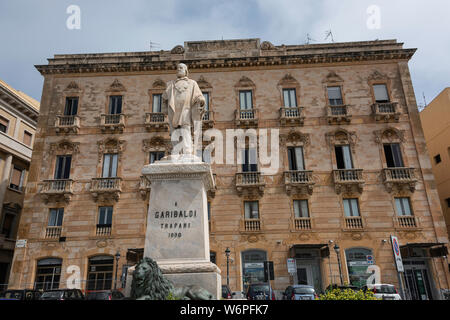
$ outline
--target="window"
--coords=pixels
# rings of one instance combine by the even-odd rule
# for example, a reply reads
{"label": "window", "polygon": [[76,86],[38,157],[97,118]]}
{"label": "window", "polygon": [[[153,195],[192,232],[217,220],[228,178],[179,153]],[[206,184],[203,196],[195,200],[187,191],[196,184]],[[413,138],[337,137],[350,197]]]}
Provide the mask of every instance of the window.
{"label": "window", "polygon": [[303,147],[290,147],[289,146],[288,151],[289,170],[301,171],[305,169],[304,168]]}
{"label": "window", "polygon": [[411,208],[410,205],[410,199],[408,198],[395,198],[396,209],[398,217],[399,216],[411,216],[412,214]]}
{"label": "window", "polygon": [[352,248],[345,251],[348,273],[349,277],[350,285],[358,287],[361,287],[367,284],[367,281],[371,274],[366,271],[369,265],[368,260],[368,255],[373,257],[373,253],[371,249],[361,248]]}
{"label": "window", "polygon": [[16,190],[21,191],[23,186],[23,183],[25,172],[26,171],[16,166],[14,166],[11,173],[10,184],[9,188]]}
{"label": "window", "polygon": [[437,164],[441,162],[441,160],[442,162],[441,157],[439,153],[438,155],[434,156],[435,163]]}
{"label": "window", "polygon": [[385,84],[376,84],[378,85],[373,85],[373,88],[376,102],[379,103],[385,103],[389,102],[389,98],[387,88]]}
{"label": "window", "polygon": [[447,205],[450,209],[450,198],[448,198],[446,199]]}
{"label": "window", "polygon": [[4,133],[7,133],[9,122],[8,120],[0,116],[0,131]]}
{"label": "window", "polygon": [[265,282],[264,271],[264,261],[267,261],[267,255],[266,251],[260,250],[248,250],[241,253],[242,268],[243,278],[242,276],[243,284],[243,288],[245,292],[249,284]]}
{"label": "window", "polygon": [[70,116],[77,115],[78,105],[78,97],[67,97],[66,99],[66,103],[64,113],[65,116]]}
{"label": "window", "polygon": [[341,87],[337,86],[333,86],[335,87],[327,87],[328,97],[329,101],[329,105],[334,106],[339,105],[343,105],[343,101],[341,91]]}
{"label": "window", "polygon": [[40,289],[47,290],[58,289],[59,287],[61,268],[62,264],[62,260],[58,258],[48,258],[37,261],[37,265],[35,287],[36,290],[42,290]]}
{"label": "window", "polygon": [[388,167],[402,167],[404,166],[401,153],[400,145],[397,143],[393,144],[384,144],[384,150],[386,159],[386,163]]}
{"label": "window", "polygon": [[211,218],[211,202],[208,201],[207,204],[208,220],[209,222]]}
{"label": "window", "polygon": [[246,201],[244,202],[245,214],[245,219],[259,219],[259,210],[258,201]]}
{"label": "window", "polygon": [[292,108],[297,107],[296,90],[294,89],[283,89],[284,107],[288,108]]}
{"label": "window", "polygon": [[204,108],[205,106],[205,111],[209,111],[209,103],[210,105],[209,96],[209,92],[203,92],[203,95],[205,99],[205,103]]}
{"label": "window", "polygon": [[161,113],[162,111],[162,94],[153,94],[153,101],[152,112],[155,113]]}
{"label": "window", "polygon": [[26,131],[24,131],[23,142],[25,144],[29,146],[31,146],[32,140],[32,134],[30,132]]}
{"label": "window", "polygon": [[242,172],[257,172],[257,158],[256,151],[255,147],[250,149],[243,149],[242,151],[243,153],[242,158],[243,156]]}
{"label": "window", "polygon": [[216,252],[212,251],[210,251],[210,262],[214,263],[215,265],[216,263]]}
{"label": "window", "polygon": [[353,167],[352,159],[351,154],[351,150],[349,145],[341,145],[339,146],[335,146],[335,150],[337,167],[339,169],[352,169]]}
{"label": "window", "polygon": [[308,201],[306,200],[294,200],[293,205],[294,203],[294,210],[295,218],[309,218]]}
{"label": "window", "polygon": [[348,217],[356,217],[360,216],[358,203],[358,199],[343,199],[344,208],[345,216]]}
{"label": "window", "polygon": [[9,212],[5,212],[3,219],[2,227],[1,232],[4,236],[5,234],[5,238],[9,238],[8,239],[12,237],[13,229],[16,216],[15,214]]}
{"label": "window", "polygon": [[122,96],[110,96],[109,109],[109,114],[121,114],[122,112]]}
{"label": "window", "polygon": [[153,162],[158,161],[160,160],[165,156],[165,152],[163,151],[157,151],[153,152],[150,152],[150,164],[155,163]]}
{"label": "window", "polygon": [[112,287],[113,276],[114,264],[114,257],[110,256],[97,256],[89,259],[88,275],[88,279],[87,290],[110,290]]}
{"label": "window", "polygon": [[66,155],[64,156],[59,156],[57,157],[54,180],[61,179],[69,179],[70,174],[71,162],[71,155]]}
{"label": "window", "polygon": [[197,150],[197,157],[201,158],[203,162],[211,164],[211,151],[210,149],[206,149],[202,150],[198,149],[200,150]]}
{"label": "window", "polygon": [[103,168],[102,173],[102,177],[105,178],[112,178],[117,177],[118,156],[118,154],[104,154]]}
{"label": "window", "polygon": [[64,208],[58,208],[54,209],[50,209],[48,224],[49,227],[62,226],[63,217],[64,213]]}
{"label": "window", "polygon": [[99,208],[98,225],[100,227],[108,227],[112,226],[112,221],[113,207],[107,206],[109,207],[101,207]]}
{"label": "window", "polygon": [[253,109],[252,100],[252,91],[250,90],[246,90],[244,91],[240,91],[239,99],[240,101],[240,109],[243,110],[249,110]]}

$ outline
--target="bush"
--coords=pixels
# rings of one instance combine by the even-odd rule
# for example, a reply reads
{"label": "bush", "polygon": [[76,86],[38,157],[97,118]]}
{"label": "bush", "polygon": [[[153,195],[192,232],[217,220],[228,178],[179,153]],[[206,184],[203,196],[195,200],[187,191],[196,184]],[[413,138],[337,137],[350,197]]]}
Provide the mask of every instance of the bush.
{"label": "bush", "polygon": [[378,300],[373,294],[373,292],[369,290],[365,292],[361,290],[357,291],[355,291],[351,289],[332,289],[323,294],[320,295],[319,300]]}

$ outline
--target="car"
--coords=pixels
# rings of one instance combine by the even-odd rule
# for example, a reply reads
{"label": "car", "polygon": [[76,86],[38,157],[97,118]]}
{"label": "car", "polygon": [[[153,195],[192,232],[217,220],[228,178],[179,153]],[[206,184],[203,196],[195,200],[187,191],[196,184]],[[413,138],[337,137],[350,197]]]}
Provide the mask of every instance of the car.
{"label": "car", "polygon": [[245,295],[245,293],[241,291],[233,291],[232,294],[232,299],[237,300],[246,300]]}
{"label": "car", "polygon": [[228,285],[222,285],[222,298],[225,299],[230,299],[232,298],[232,294],[230,288],[229,289]]}
{"label": "car", "polygon": [[0,300],[23,300],[27,301],[34,300],[39,300],[41,293],[40,291],[31,289],[23,289],[21,290],[7,290],[1,294]]}
{"label": "car", "polygon": [[246,296],[248,300],[276,300],[275,298],[275,294],[273,290],[270,285],[271,284],[265,283],[254,283],[248,285],[246,293]]}
{"label": "car", "polygon": [[123,300],[125,297],[121,291],[117,290],[105,290],[101,291],[91,291],[86,294],[86,300]]}
{"label": "car", "polygon": [[85,298],[81,290],[77,289],[52,289],[54,290],[50,290],[46,291],[41,295],[40,300],[85,300]]}
{"label": "car", "polygon": [[317,295],[313,286],[305,285],[291,285],[293,286],[288,286],[283,294],[283,299],[286,300],[313,300],[318,299],[318,295]]}
{"label": "car", "polygon": [[402,300],[401,297],[398,292],[394,285],[390,284],[369,284],[361,288],[365,292],[369,290],[373,291],[375,297],[384,300]]}

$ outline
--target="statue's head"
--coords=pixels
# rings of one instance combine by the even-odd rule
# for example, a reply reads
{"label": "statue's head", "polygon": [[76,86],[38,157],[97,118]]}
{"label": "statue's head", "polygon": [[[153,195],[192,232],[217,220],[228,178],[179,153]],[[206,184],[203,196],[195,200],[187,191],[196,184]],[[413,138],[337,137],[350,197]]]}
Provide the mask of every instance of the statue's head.
{"label": "statue's head", "polygon": [[188,76],[188,68],[185,64],[181,63],[180,62],[177,66],[177,77],[181,77]]}
{"label": "statue's head", "polygon": [[135,271],[133,275],[134,279],[137,283],[138,284],[143,284],[146,279],[151,271],[153,271],[154,267],[153,268],[152,263],[154,261],[149,261],[149,260],[144,258],[136,267]]}

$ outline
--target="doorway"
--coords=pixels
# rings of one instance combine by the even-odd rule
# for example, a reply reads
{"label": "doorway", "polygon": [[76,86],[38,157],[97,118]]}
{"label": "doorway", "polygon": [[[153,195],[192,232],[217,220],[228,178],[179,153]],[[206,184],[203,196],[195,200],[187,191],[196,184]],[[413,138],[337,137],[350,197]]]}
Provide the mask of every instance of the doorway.
{"label": "doorway", "polygon": [[314,282],[313,278],[312,269],[311,265],[297,265],[297,284],[302,285],[307,285],[314,286]]}
{"label": "doorway", "polygon": [[406,287],[412,300],[432,300],[433,298],[430,280],[428,271],[426,266],[425,261],[410,261],[415,264],[410,264],[405,267],[405,277]]}

